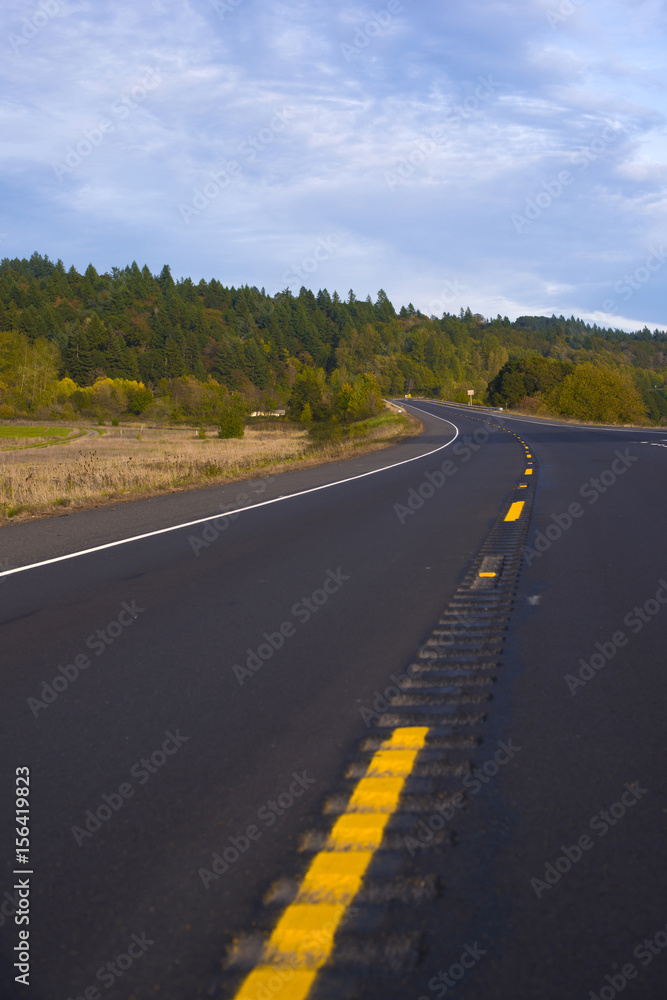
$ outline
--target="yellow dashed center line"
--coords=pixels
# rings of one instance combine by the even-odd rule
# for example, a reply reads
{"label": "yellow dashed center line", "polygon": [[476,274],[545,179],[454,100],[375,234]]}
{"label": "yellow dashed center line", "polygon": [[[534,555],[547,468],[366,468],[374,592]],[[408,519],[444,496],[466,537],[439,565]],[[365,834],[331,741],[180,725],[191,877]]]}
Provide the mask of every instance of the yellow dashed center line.
{"label": "yellow dashed center line", "polygon": [[406,781],[413,769],[417,756],[426,743],[428,727],[408,727],[395,730],[391,737],[383,742],[371,760],[365,777],[359,781],[351,797],[346,811],[336,821],[324,849],[315,855],[302,881],[295,899],[283,913],[264,948],[259,965],[248,974],[233,1000],[258,1000],[267,994],[279,996],[279,1000],[306,1000],[320,968],[325,964],[333,949],[334,937],[348,907],[359,890],[375,852],[380,845],[388,822],[396,809]]}
{"label": "yellow dashed center line", "polygon": [[342,815],[332,829],[327,846],[331,850],[369,850],[373,851],[379,847],[390,815],[385,813],[375,814],[353,813]]}
{"label": "yellow dashed center line", "polygon": [[380,749],[374,756],[369,767],[366,777],[377,777],[381,776],[406,777],[410,774],[414,765],[414,750],[405,749],[395,750],[384,750]]}
{"label": "yellow dashed center line", "polygon": [[512,521],[518,520],[522,512],[525,502],[523,501],[517,501],[512,504],[504,520],[507,522]]}
{"label": "yellow dashed center line", "polygon": [[491,578],[496,577],[497,574],[494,572],[479,572],[478,576],[480,577],[487,578]]}
{"label": "yellow dashed center line", "polygon": [[533,473],[533,472],[532,468],[527,468],[524,473],[524,475],[532,475]]}

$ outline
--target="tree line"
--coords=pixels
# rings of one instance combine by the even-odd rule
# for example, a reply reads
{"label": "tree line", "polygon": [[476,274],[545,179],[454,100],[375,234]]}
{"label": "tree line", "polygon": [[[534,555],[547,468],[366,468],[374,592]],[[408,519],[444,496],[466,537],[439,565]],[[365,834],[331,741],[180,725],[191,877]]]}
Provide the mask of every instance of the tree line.
{"label": "tree line", "polygon": [[157,276],[135,263],[100,275],[91,263],[83,274],[37,253],[28,258],[0,261],[0,418],[140,415],[156,419],[216,419],[223,408],[243,404],[247,410],[286,408],[292,418],[310,422],[350,422],[376,413],[382,397],[410,394],[465,402],[468,389],[475,389],[475,401],[592,419],[666,421],[667,333],[645,329],[633,334],[562,317],[485,318],[467,308],[457,315],[427,316],[409,304],[396,310],[382,289],[373,300],[302,288],[297,296],[288,289],[273,295],[253,286],[227,287],[217,280],[174,279],[167,264]]}

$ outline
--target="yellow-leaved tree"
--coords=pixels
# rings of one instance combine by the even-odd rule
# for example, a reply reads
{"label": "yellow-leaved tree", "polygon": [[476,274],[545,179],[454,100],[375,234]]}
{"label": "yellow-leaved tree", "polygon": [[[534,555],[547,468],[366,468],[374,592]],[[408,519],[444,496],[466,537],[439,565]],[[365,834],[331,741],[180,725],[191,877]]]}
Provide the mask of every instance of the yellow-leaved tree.
{"label": "yellow-leaved tree", "polygon": [[646,422],[646,413],[642,397],[630,372],[608,366],[585,362],[577,366],[549,395],[548,402],[560,415],[580,420],[610,423]]}

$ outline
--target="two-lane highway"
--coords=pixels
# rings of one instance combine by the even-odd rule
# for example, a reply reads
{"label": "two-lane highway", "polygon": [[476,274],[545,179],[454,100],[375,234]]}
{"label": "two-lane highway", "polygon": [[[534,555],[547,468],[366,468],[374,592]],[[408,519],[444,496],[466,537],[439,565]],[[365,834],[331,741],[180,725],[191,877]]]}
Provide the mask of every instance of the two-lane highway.
{"label": "two-lane highway", "polygon": [[[414,402],[426,429],[419,441],[349,463],[275,477],[237,516],[156,533],[215,512],[235,497],[231,490],[166,502],[134,505],[121,534],[146,537],[108,548],[119,526],[105,510],[82,515],[79,546],[75,517],[2,529],[3,555],[18,572],[0,575],[3,676],[2,777],[4,882],[0,915],[5,995],[35,999],[232,996],[262,959],[261,946],[300,891],[299,881],[341,813],[388,734],[407,724],[419,684],[444,718],[430,729],[401,788],[396,822],[371,858],[310,996],[442,996],[455,987],[462,997],[587,996],[620,974],[640,984],[642,998],[658,997],[667,978],[667,953],[643,964],[633,947],[664,930],[661,848],[665,819],[662,708],[666,688],[660,661],[667,620],[659,595],[667,570],[664,530],[665,456],[660,432],[573,427]],[[535,503],[516,597],[461,596],[470,568],[491,533],[509,568],[512,555],[494,526],[522,488]],[[14,983],[16,884],[12,811],[16,767],[31,768],[30,987]],[[452,620],[462,632],[460,663],[476,659],[474,682],[441,654],[453,680],[436,691],[427,674],[434,626]],[[249,996],[293,998],[295,983],[286,976]],[[510,618],[492,633],[492,602]],[[237,965],[221,962],[236,940]],[[351,929],[362,944],[350,954]],[[503,652],[491,648],[502,630]],[[80,547],[89,553],[60,560]]]}

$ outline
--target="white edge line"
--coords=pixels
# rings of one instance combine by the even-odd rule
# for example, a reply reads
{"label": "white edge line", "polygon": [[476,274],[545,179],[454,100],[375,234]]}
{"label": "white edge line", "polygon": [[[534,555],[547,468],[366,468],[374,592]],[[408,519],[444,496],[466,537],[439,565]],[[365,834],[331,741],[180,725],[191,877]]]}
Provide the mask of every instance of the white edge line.
{"label": "white edge line", "polygon": [[118,540],[38,562],[0,572],[0,578],[56,563],[167,533],[191,527],[235,514],[241,513],[347,483],[392,469],[432,455],[452,445],[459,435],[459,429],[452,421],[432,413],[428,415],[450,424],[456,432],[451,441],[431,451],[397,463],[331,483],[325,484],[292,494],[264,501],[235,510],[227,511],[206,517]]}

